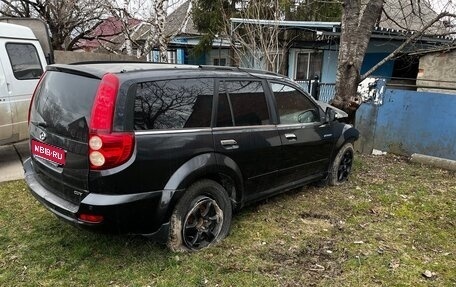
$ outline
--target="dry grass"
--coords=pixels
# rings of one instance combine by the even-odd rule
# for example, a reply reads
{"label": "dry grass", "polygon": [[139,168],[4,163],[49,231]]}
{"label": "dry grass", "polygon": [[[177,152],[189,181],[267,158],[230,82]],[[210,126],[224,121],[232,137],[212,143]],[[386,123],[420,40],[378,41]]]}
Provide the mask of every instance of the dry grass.
{"label": "dry grass", "polygon": [[[358,156],[354,173],[347,184],[340,187],[309,187],[282,195],[247,208],[235,216],[230,236],[219,245],[201,252],[189,254],[176,254],[169,252],[166,248],[139,237],[97,235],[77,229],[59,221],[35,201],[27,191],[23,180],[0,184],[0,286],[278,286],[456,286],[456,226],[456,186],[455,173],[408,163],[404,158]],[[430,271],[430,279],[422,275],[426,270]]]}

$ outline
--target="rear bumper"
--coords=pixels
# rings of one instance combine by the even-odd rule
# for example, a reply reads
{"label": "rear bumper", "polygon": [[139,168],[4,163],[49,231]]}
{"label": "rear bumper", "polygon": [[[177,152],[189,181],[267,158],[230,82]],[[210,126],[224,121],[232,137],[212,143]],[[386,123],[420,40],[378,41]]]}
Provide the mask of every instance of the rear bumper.
{"label": "rear bumper", "polygon": [[[163,191],[157,191],[133,194],[113,195],[90,193],[82,199],[79,204],[75,204],[64,199],[53,193],[42,184],[34,170],[32,161],[29,157],[24,163],[25,180],[32,195],[50,211],[60,218],[67,222],[82,228],[96,231],[114,233],[145,234],[152,237],[156,234],[161,240],[168,231],[168,218],[166,218],[162,202]],[[83,213],[100,215],[104,218],[102,222],[98,223],[89,223],[78,219],[78,215]]]}

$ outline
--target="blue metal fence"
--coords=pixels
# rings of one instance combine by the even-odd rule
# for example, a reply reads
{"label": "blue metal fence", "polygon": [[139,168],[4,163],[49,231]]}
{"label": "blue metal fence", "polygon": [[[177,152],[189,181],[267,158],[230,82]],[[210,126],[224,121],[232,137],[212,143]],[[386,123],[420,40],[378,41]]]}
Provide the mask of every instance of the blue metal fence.
{"label": "blue metal fence", "polygon": [[319,83],[319,100],[324,102],[328,103],[334,98],[335,94],[335,83]]}
{"label": "blue metal fence", "polygon": [[456,96],[452,94],[445,94],[430,92],[420,92],[387,88],[383,92],[377,91],[382,100],[376,104],[372,102],[362,104],[356,114],[356,126],[360,131],[361,136],[357,143],[361,151],[369,153],[374,149],[400,154],[409,155],[416,153],[456,160],[456,143],[455,139],[456,131]]}
{"label": "blue metal fence", "polygon": [[309,81],[295,81],[299,84],[308,92],[311,94],[314,85],[316,84],[319,86],[317,87],[318,99],[321,101],[328,103],[334,98],[335,94],[335,83],[323,83],[313,80],[312,80],[309,85]]}

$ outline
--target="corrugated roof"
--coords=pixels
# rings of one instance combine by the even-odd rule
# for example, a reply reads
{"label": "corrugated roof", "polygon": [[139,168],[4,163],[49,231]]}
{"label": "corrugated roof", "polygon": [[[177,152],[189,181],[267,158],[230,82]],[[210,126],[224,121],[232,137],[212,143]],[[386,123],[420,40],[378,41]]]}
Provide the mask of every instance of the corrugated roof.
{"label": "corrugated roof", "polygon": [[[420,31],[430,22],[434,20],[438,14],[432,8],[428,0],[386,0],[383,9],[382,15],[377,27],[374,30],[373,37],[383,37],[384,35],[398,37],[404,37],[408,34]],[[326,22],[304,21],[279,21],[271,20],[251,19],[231,18],[231,23],[246,23],[262,25],[278,26],[283,28],[309,30],[316,32],[322,32],[326,34],[338,35],[340,32],[341,22]],[[438,21],[428,29],[425,34],[430,38],[449,40],[445,35],[449,32],[442,21]]]}
{"label": "corrugated roof", "polygon": [[[186,19],[188,9],[190,8],[189,5],[191,5],[191,1],[186,1],[170,14],[168,15],[164,32],[168,36],[178,33],[178,34],[195,35],[201,35],[196,28],[193,21],[191,13],[185,24],[184,22]],[[176,31],[181,28],[181,31]],[[183,28],[182,24],[184,24]]]}

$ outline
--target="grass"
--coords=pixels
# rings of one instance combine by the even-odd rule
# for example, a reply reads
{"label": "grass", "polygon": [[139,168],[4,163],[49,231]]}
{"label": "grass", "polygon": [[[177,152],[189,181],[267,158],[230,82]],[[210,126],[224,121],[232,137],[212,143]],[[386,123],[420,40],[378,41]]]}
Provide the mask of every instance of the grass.
{"label": "grass", "polygon": [[[141,237],[101,235],[77,229],[60,221],[37,203],[29,193],[23,181],[0,183],[0,286],[456,286],[456,173],[409,163],[398,157],[374,157],[358,156],[353,174],[346,184],[339,187],[310,187],[278,196],[245,209],[235,216],[230,236],[217,246],[201,252],[189,254],[171,253],[164,247]],[[431,271],[431,279],[422,275],[427,270]]]}

